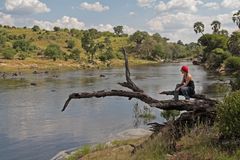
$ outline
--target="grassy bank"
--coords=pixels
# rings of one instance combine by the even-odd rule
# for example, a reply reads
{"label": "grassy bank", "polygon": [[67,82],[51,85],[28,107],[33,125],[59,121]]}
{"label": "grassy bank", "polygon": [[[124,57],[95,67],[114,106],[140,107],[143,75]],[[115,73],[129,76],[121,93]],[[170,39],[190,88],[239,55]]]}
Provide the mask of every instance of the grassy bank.
{"label": "grassy bank", "polygon": [[93,147],[86,146],[78,150],[73,154],[65,160],[95,160],[99,159],[110,160],[240,160],[240,149],[232,150],[228,148],[233,148],[230,143],[226,148],[218,143],[218,131],[213,127],[199,126],[186,134],[180,140],[176,141],[176,150],[174,151],[168,149],[168,144],[170,141],[169,134],[160,134],[154,138],[150,140],[144,145],[142,149],[138,150],[135,154],[132,155],[131,152],[133,149],[130,144],[138,145],[146,139],[146,137],[139,139],[119,141],[115,141],[110,145],[106,145],[100,144]]}

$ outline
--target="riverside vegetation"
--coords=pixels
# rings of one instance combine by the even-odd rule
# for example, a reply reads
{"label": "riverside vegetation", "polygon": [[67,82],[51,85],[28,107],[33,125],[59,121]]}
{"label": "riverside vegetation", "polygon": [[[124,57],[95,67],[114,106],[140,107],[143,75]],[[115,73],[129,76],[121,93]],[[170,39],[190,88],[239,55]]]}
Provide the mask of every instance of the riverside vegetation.
{"label": "riverside vegetation", "polygon": [[[116,159],[157,160],[194,160],[236,160],[240,159],[240,132],[239,128],[240,120],[239,116],[240,112],[240,99],[239,82],[237,77],[235,84],[232,84],[233,90],[230,94],[226,95],[224,99],[216,105],[216,118],[213,124],[204,124],[199,121],[192,129],[186,127],[183,131],[183,136],[178,139],[174,139],[174,133],[168,130],[163,131],[156,136],[144,143],[141,148],[137,150],[134,154],[131,154],[132,148],[132,144],[138,144],[140,140],[130,141],[126,141],[108,146],[104,144],[99,148],[91,148],[87,147],[87,153],[86,151],[86,147],[79,149],[76,153],[66,159],[101,159],[112,160]],[[202,22],[196,22],[194,25],[194,31],[197,33],[202,33],[202,37],[200,37],[198,41],[200,45],[200,51],[198,56],[201,57],[201,62],[210,70],[217,72],[224,70],[226,74],[233,73],[238,76],[239,72],[240,60],[239,54],[240,40],[240,35],[238,31],[232,33],[230,38],[226,30],[219,30],[221,23],[218,21],[214,21],[211,25],[213,30],[213,34],[203,34],[204,26]],[[172,113],[168,111],[162,114],[165,118],[174,120],[178,113],[174,111]],[[233,22],[237,24],[237,25],[240,30],[240,11],[233,14]],[[171,120],[166,123],[172,123]]]}
{"label": "riverside vegetation", "polygon": [[54,27],[53,31],[44,30],[35,25],[31,28],[25,27],[21,28],[13,26],[0,25],[0,61],[1,71],[5,71],[7,70],[14,71],[20,69],[56,69],[61,67],[61,69],[82,68],[117,66],[123,63],[123,57],[120,52],[120,48],[125,47],[129,54],[130,58],[129,60],[134,64],[154,63],[165,60],[173,60],[180,58],[188,57],[198,53],[193,48],[193,46],[198,46],[196,43],[184,44],[180,41],[177,43],[167,41],[170,40],[157,33],[150,35],[146,32],[142,31],[137,31],[131,35],[128,35],[123,32],[123,26],[118,26],[114,27],[115,33],[107,32],[101,32],[95,29],[82,30]]}

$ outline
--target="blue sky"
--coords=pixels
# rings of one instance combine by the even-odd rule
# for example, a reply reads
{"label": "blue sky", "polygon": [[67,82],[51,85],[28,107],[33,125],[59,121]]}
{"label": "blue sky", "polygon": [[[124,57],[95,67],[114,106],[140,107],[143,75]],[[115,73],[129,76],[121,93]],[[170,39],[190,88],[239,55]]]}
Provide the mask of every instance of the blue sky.
{"label": "blue sky", "polygon": [[192,28],[195,21],[202,21],[205,25],[205,32],[211,32],[211,27],[210,25],[213,20],[219,20],[222,24],[222,28],[226,29],[230,32],[237,30],[237,26],[232,22],[231,17],[233,13],[240,9],[240,0],[214,0],[210,1],[204,0],[110,0],[30,0],[0,0],[0,23],[10,25],[31,27],[34,25],[38,25],[42,28],[50,30],[55,26],[58,26],[64,28],[75,28],[82,29],[95,28],[102,31],[113,31],[113,27],[119,25],[124,25],[124,32],[125,32],[130,34],[138,30],[147,31],[150,33],[160,33],[162,36],[170,38],[171,41],[176,41],[180,39],[187,43],[192,41],[196,42],[199,36],[195,34]]}

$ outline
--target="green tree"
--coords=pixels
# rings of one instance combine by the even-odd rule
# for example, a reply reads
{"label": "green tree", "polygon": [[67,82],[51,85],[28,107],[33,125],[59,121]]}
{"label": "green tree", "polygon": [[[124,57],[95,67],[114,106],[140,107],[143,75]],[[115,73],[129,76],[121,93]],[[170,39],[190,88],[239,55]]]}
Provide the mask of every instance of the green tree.
{"label": "green tree", "polygon": [[36,25],[35,24],[32,28],[32,31],[36,32],[40,31],[40,27]]}
{"label": "green tree", "polygon": [[221,27],[221,23],[219,21],[215,20],[211,23],[212,29],[214,34],[218,34]]}
{"label": "green tree", "polygon": [[130,36],[129,40],[135,42],[136,44],[136,48],[137,52],[139,52],[141,45],[145,39],[149,36],[147,32],[136,31],[133,35]]}
{"label": "green tree", "polygon": [[227,43],[229,51],[233,54],[236,55],[240,56],[240,32],[233,32],[229,39],[228,44]]}
{"label": "green tree", "polygon": [[110,60],[114,58],[113,49],[110,47],[109,47],[104,51],[106,52],[101,53],[101,55],[99,57],[100,60],[104,62],[108,60]]}
{"label": "green tree", "polygon": [[76,43],[75,42],[73,39],[69,39],[71,40],[67,40],[67,48],[73,49],[74,48]]}
{"label": "green tree", "polygon": [[119,36],[123,34],[123,26],[117,26],[113,28],[115,34]]}
{"label": "green tree", "polygon": [[[97,46],[94,42],[93,36],[92,38],[91,35],[89,32],[90,31],[85,31],[82,38],[81,37],[82,47],[84,49],[86,53],[89,57],[89,59],[92,63],[93,61],[93,59],[95,52],[96,54]],[[90,57],[89,55],[90,52]],[[91,55],[91,60],[90,58]]]}
{"label": "green tree", "polygon": [[56,26],[52,29],[56,32],[60,31],[61,28]]}
{"label": "green tree", "polygon": [[240,30],[240,10],[237,11],[237,12],[233,14],[232,19],[233,21],[238,27]]}
{"label": "green tree", "polygon": [[200,34],[205,35],[203,34],[204,30],[204,24],[201,22],[195,22],[193,27],[196,34],[198,33],[202,33]]}
{"label": "green tree", "polygon": [[62,52],[59,46],[55,44],[51,44],[49,45],[48,45],[44,52],[44,55],[49,58],[54,60],[55,62],[56,59],[61,57],[62,53]]}
{"label": "green tree", "polygon": [[31,46],[30,41],[24,40],[16,40],[13,44],[13,48],[17,50],[19,50],[25,52],[31,50]]}

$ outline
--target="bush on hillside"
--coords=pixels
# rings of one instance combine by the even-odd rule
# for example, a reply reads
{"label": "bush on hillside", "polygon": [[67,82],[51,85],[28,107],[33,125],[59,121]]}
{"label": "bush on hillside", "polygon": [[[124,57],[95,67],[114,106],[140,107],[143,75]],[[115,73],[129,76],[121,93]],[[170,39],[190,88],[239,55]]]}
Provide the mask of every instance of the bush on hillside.
{"label": "bush on hillside", "polygon": [[74,48],[76,43],[75,42],[75,41],[71,39],[72,40],[68,40],[67,43],[67,48],[73,49]]}
{"label": "bush on hillside", "polygon": [[13,49],[11,48],[7,48],[2,51],[2,55],[4,59],[13,59],[16,54],[16,51]]}
{"label": "bush on hillside", "polygon": [[228,58],[225,60],[225,63],[226,67],[235,71],[235,70],[239,70],[240,68],[240,57],[232,56]]}
{"label": "bush on hillside", "polygon": [[80,61],[80,50],[77,48],[76,48],[72,50],[69,56],[70,59],[72,59],[76,61]]}
{"label": "bush on hillside", "polygon": [[237,92],[232,92],[229,96],[225,97],[222,103],[220,103],[217,107],[217,111],[218,125],[220,133],[224,136],[228,138],[240,138],[240,97],[240,91],[235,91]]}
{"label": "bush on hillside", "polygon": [[17,50],[19,50],[25,52],[30,50],[31,49],[30,42],[25,40],[18,40],[13,43],[13,48]]}
{"label": "bush on hillside", "polygon": [[110,48],[106,48],[108,49],[104,52],[100,54],[102,55],[99,56],[100,61],[106,62],[104,61],[110,60],[114,58],[113,50],[110,46]]}
{"label": "bush on hillside", "polygon": [[51,44],[49,45],[48,45],[44,52],[44,55],[49,58],[54,60],[55,62],[56,59],[61,57],[62,53],[62,52],[59,46],[55,44]]}

